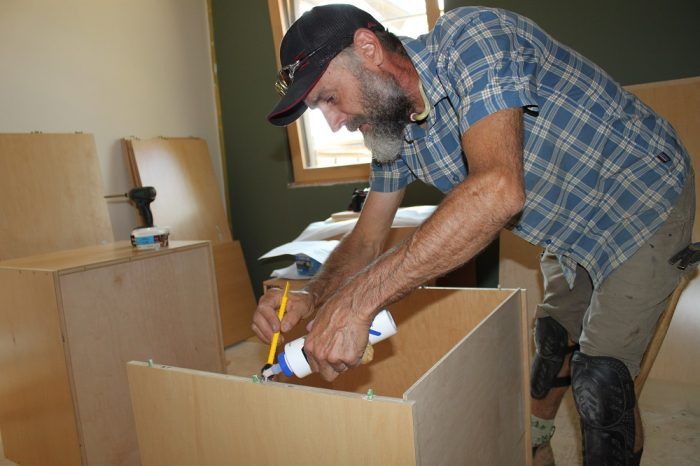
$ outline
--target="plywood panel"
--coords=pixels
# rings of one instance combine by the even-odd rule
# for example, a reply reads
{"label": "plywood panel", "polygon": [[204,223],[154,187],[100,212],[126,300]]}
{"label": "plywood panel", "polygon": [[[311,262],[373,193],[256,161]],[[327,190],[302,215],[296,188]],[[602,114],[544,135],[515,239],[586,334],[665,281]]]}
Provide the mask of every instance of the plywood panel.
{"label": "plywood panel", "polygon": [[0,428],[2,432],[6,458],[24,466],[46,466],[45,458],[53,458],[55,466],[73,466],[81,464],[81,456],[74,410],[71,395],[68,371],[64,357],[61,328],[55,294],[54,274],[45,272],[24,272],[13,270],[0,270],[0,295],[6,300],[0,307]]}
{"label": "plywood panel", "polygon": [[155,225],[170,227],[172,239],[193,240],[210,240],[215,244],[232,240],[222,199],[213,170],[206,141],[196,138],[155,138],[146,140],[132,139],[123,140],[134,182],[137,186],[155,186],[157,193],[156,200],[151,204]]}
{"label": "plywood panel", "polygon": [[516,292],[456,346],[405,394],[405,399],[415,401],[415,423],[420,432],[417,448],[421,464],[434,466],[463,464],[484,465],[510,465],[525,464],[531,453],[525,442],[527,437],[526,410],[522,388],[527,372],[522,362],[528,359],[522,344],[525,317],[520,295]]}
{"label": "plywood panel", "polygon": [[[371,387],[377,395],[400,397],[414,382],[431,368],[447,352],[484,319],[493,309],[514,292],[510,290],[480,290],[476,292],[466,292],[462,289],[426,288],[417,290],[402,300],[388,307],[392,314],[399,330],[397,334],[374,346],[374,358],[372,362],[344,373],[331,383],[325,382],[316,374],[300,379],[287,379],[292,383],[359,393],[366,393]],[[293,335],[287,336],[287,342],[305,331],[300,324]]]}
{"label": "plywood panel", "polygon": [[132,139],[123,139],[123,148],[129,164],[133,182],[138,186],[155,186],[157,193],[156,200],[151,204],[155,224],[170,227],[171,239],[191,239],[208,240],[212,242],[220,302],[220,312],[225,345],[230,345],[254,335],[250,326],[256,301],[241,248],[240,243],[232,241],[229,225],[211,163],[206,141],[196,138],[155,138],[146,140]]}
{"label": "plywood panel", "polygon": [[130,363],[128,367],[129,379],[143,466],[210,465],[282,465],[415,465],[412,403],[380,398],[369,401],[360,396],[303,387],[293,387],[275,383],[255,384],[248,378],[210,374],[195,371],[161,367],[149,368],[141,363]]}
{"label": "plywood panel", "polygon": [[86,134],[0,134],[0,229],[0,260],[105,243],[113,241],[113,234],[104,195],[93,136]]}
{"label": "plywood panel", "polygon": [[530,319],[534,318],[537,305],[542,301],[544,289],[543,284],[543,278],[540,267],[540,258],[543,248],[529,243],[508,230],[502,230],[500,234],[499,247],[499,286],[507,288],[522,288],[527,290],[526,294],[528,315]]}
{"label": "plywood panel", "polygon": [[176,254],[164,254],[60,275],[60,282],[66,330],[66,339],[72,363],[75,392],[83,435],[83,445],[90,465],[138,464],[138,451],[129,399],[125,362],[135,358],[143,360],[151,358],[158,362],[209,371],[222,372],[224,368],[222,345],[218,320],[211,258],[207,244],[181,251]]}
{"label": "plywood panel", "polygon": [[252,317],[257,305],[240,244],[237,240],[213,245],[213,250],[219,299],[220,313],[224,344],[229,345],[244,340],[252,335],[251,327]]}

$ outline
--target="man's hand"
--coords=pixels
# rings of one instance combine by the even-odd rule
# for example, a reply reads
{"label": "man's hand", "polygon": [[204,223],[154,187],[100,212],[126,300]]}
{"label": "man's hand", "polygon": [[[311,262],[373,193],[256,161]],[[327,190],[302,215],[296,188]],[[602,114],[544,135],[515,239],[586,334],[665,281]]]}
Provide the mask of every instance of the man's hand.
{"label": "man's hand", "polygon": [[369,331],[373,317],[362,317],[358,311],[352,308],[352,299],[345,299],[342,292],[335,294],[332,299],[325,303],[318,313],[316,319],[306,327],[310,331],[304,343],[304,351],[310,366],[314,372],[319,372],[325,380],[332,381],[341,373],[360,364],[364,352],[368,342]]}
{"label": "man's hand", "polygon": [[[266,343],[270,343],[274,333],[281,330],[284,333],[292,329],[301,319],[310,317],[314,311],[314,305],[312,295],[304,291],[289,291],[285,315],[282,320],[280,329],[280,322],[277,316],[283,293],[282,289],[274,288],[270,288],[261,298],[253,317],[252,329],[261,340]],[[284,340],[281,334],[280,335],[280,345]]]}

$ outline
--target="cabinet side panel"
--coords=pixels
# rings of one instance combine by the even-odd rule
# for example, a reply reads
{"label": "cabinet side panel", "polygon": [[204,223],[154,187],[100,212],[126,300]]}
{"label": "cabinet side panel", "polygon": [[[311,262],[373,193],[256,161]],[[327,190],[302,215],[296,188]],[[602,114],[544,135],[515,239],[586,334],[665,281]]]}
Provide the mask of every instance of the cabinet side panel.
{"label": "cabinet side panel", "polygon": [[249,379],[158,366],[151,368],[134,362],[128,366],[130,388],[143,466],[206,465],[317,465],[321,466],[394,465],[415,465],[411,402],[378,398],[370,402],[360,396],[276,383],[255,384]]}
{"label": "cabinet side panel", "polygon": [[493,290],[428,288],[416,290],[405,298],[389,307],[398,328],[397,334],[374,346],[374,358],[371,364],[362,365],[344,373],[332,383],[325,382],[316,373],[303,379],[293,379],[289,382],[360,393],[365,393],[370,387],[377,394],[399,398],[422,376],[434,366],[439,360],[487,317],[500,304],[512,294],[512,290]]}
{"label": "cabinet side panel", "polygon": [[138,450],[129,398],[125,363],[133,359],[148,360],[191,368],[221,372],[223,368],[223,354],[216,310],[216,294],[208,246],[204,244],[196,248],[168,252],[144,258],[63,275],[60,279],[68,346],[70,350],[76,394],[87,459],[90,464],[138,465]]}
{"label": "cabinet side panel", "polygon": [[213,255],[216,269],[220,314],[224,345],[228,346],[241,341],[253,335],[251,328],[252,317],[257,305],[255,297],[244,259],[240,243],[235,241],[212,245]]}
{"label": "cabinet side panel", "polygon": [[52,273],[11,270],[0,270],[0,424],[6,458],[24,466],[44,466],[48,464],[59,466],[77,465],[81,464],[78,436],[63,345]]}
{"label": "cabinet side panel", "polygon": [[521,295],[515,292],[470,334],[460,342],[419,381],[405,395],[406,399],[415,401],[417,447],[421,465],[513,465],[526,463],[524,444],[526,437],[523,391],[522,330]]}

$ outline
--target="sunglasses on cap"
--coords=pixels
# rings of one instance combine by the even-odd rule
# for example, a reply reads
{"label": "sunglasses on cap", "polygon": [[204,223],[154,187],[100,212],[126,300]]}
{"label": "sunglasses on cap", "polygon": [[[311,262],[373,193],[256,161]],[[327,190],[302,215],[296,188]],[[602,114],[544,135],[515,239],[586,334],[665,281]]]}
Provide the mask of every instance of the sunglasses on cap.
{"label": "sunglasses on cap", "polygon": [[[278,94],[283,97],[287,94],[289,88],[294,82],[295,73],[305,66],[312,57],[327,46],[346,43],[348,40],[352,39],[352,35],[347,37],[335,38],[322,44],[314,50],[291,63],[282,67],[278,72],[275,84],[275,88]],[[337,55],[335,52],[331,57],[327,57],[326,60],[329,61]],[[344,45],[341,48],[348,46]]]}

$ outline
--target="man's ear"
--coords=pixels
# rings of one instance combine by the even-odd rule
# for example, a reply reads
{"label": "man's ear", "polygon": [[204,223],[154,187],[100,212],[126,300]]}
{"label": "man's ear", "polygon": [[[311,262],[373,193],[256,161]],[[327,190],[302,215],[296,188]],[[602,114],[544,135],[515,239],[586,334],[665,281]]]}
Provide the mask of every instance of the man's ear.
{"label": "man's ear", "polygon": [[357,55],[361,57],[366,63],[370,63],[376,66],[380,66],[384,60],[384,51],[378,38],[371,30],[364,28],[355,30],[353,42]]}

